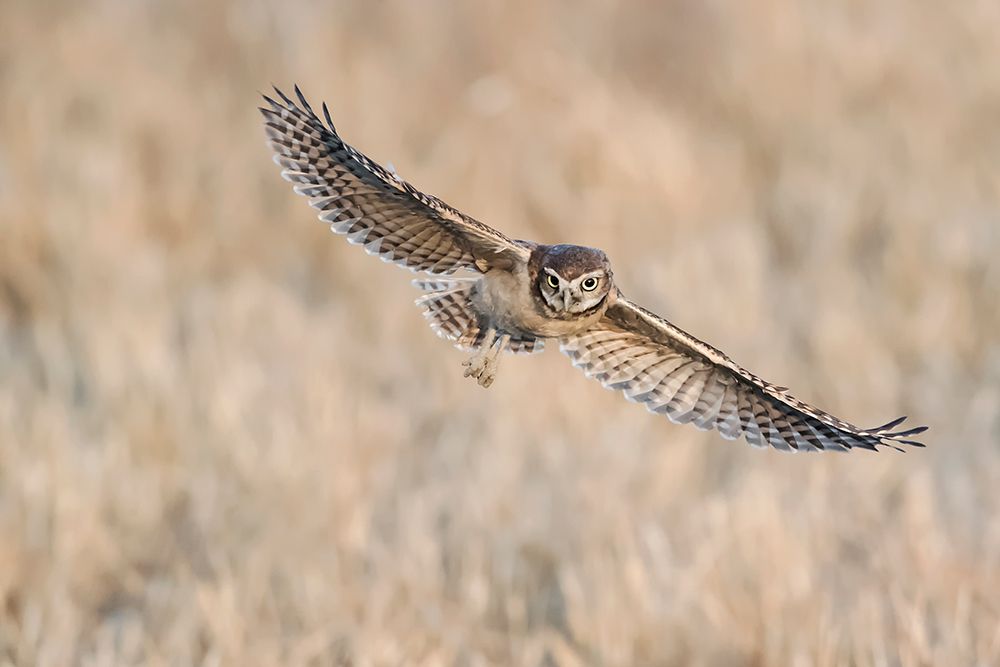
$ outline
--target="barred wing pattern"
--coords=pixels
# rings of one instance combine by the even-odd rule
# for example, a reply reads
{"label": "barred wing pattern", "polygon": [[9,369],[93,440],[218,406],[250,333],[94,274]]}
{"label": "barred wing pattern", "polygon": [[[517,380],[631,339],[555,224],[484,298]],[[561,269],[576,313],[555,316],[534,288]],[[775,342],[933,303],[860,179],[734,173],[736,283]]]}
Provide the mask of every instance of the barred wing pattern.
{"label": "barred wing pattern", "polygon": [[899,445],[924,446],[909,438],[926,430],[924,426],[896,431],[905,417],[872,429],[861,429],[789,396],[784,388],[773,385],[740,368],[721,352],[678,329],[665,320],[629,301],[620,295],[597,326],[581,334],[562,339],[561,348],[586,375],[600,381],[605,387],[622,391],[628,400],[643,403],[652,412],[666,415],[674,423],[691,423],[703,430],[716,429],[728,440],[744,436],[751,445],[791,451],[844,450],[859,448],[874,450],[880,445],[901,449]]}
{"label": "barred wing pattern", "polygon": [[283,168],[282,177],[295,184],[294,191],[309,198],[309,204],[319,211],[319,218],[330,225],[332,230],[385,261],[434,274],[449,274],[459,269],[485,271],[487,267],[528,260],[529,251],[499,232],[457,211],[435,197],[423,193],[342,141],[335,129],[325,103],[323,109],[326,125],[315,113],[296,86],[297,104],[276,88],[280,102],[264,95],[270,108],[260,108],[270,145],[275,152],[275,162]]}

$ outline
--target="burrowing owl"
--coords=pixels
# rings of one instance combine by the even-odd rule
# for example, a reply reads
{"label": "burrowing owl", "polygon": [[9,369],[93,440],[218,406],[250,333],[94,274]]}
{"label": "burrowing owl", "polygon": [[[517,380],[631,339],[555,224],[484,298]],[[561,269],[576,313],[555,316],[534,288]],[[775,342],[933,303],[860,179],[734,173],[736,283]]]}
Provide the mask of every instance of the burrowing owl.
{"label": "burrowing owl", "polygon": [[[261,108],[269,141],[283,175],[337,233],[384,260],[436,276],[414,282],[425,294],[417,300],[436,333],[475,353],[465,364],[465,373],[486,388],[494,381],[501,352],[528,353],[540,351],[547,340],[558,339],[561,350],[588,376],[678,423],[690,423],[702,429],[716,429],[728,440],[743,436],[751,445],[789,450],[839,450],[922,444],[910,439],[927,427],[897,430],[904,417],[872,429],[861,429],[791,397],[784,388],[768,383],[735,364],[724,354],[627,299],[616,286],[608,257],[601,250],[573,245],[548,245],[512,239],[422,192],[345,143],[337,133],[324,103],[325,124],[295,87],[298,103],[276,90],[280,102],[265,96],[268,108]],[[469,277],[446,277],[459,270],[467,271]]]}

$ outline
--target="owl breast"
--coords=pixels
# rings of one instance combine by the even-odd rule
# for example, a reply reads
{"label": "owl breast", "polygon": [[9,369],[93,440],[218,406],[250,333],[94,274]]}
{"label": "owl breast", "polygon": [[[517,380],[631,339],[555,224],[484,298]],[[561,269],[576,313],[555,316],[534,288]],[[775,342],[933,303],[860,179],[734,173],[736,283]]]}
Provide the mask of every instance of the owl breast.
{"label": "owl breast", "polygon": [[482,276],[477,290],[472,299],[473,305],[489,323],[493,327],[511,334],[526,334],[541,338],[559,337],[581,332],[596,324],[602,317],[605,309],[584,316],[567,319],[558,319],[546,315],[539,306],[527,267],[519,266],[512,271],[493,269]]}

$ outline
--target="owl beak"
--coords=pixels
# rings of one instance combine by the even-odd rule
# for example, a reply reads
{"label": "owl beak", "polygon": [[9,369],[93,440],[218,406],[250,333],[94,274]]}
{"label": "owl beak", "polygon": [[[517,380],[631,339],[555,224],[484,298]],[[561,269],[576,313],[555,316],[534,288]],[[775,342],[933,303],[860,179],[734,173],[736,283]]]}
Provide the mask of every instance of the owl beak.
{"label": "owl beak", "polygon": [[571,296],[570,292],[568,288],[564,288],[560,291],[561,307],[560,305],[562,311],[568,311],[571,301]]}

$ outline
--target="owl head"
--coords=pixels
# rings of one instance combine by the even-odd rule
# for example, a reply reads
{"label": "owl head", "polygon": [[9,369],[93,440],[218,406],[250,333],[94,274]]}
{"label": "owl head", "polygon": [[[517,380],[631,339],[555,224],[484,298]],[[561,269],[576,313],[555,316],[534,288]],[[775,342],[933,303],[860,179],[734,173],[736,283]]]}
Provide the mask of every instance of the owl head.
{"label": "owl head", "polygon": [[606,254],[598,249],[572,245],[537,246],[530,262],[536,289],[544,308],[554,315],[564,317],[588,314],[604,306],[608,295],[613,285],[610,264]]}

